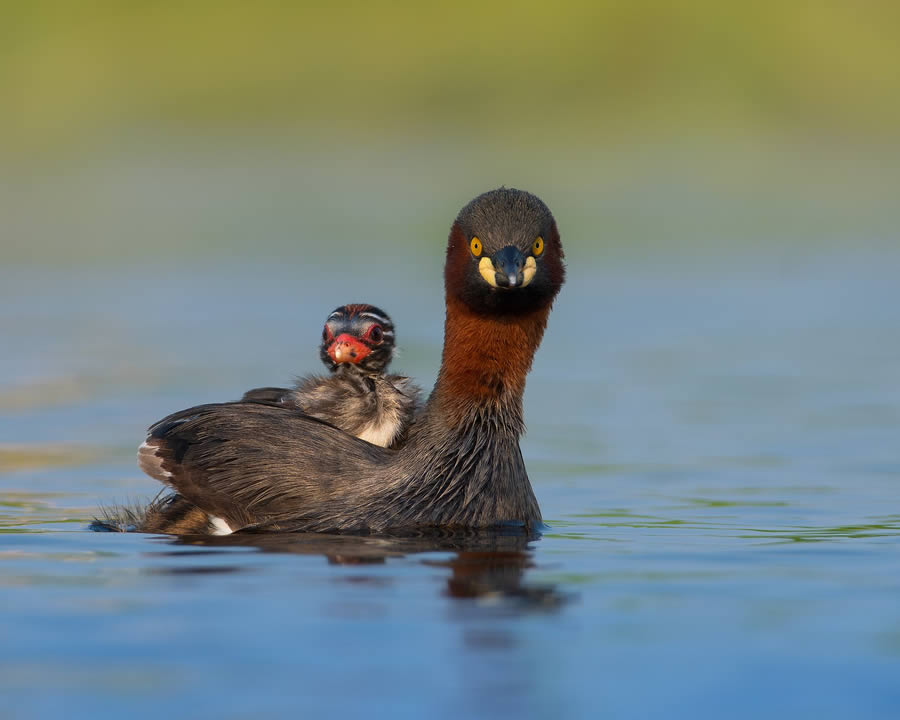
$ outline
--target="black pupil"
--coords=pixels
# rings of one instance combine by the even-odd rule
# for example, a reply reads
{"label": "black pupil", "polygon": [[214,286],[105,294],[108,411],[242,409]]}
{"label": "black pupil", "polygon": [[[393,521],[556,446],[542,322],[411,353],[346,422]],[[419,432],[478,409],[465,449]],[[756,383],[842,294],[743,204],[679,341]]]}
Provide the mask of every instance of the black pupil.
{"label": "black pupil", "polygon": [[372,329],[370,336],[373,341],[377,343],[382,341],[383,337],[383,333],[380,327],[376,326]]}

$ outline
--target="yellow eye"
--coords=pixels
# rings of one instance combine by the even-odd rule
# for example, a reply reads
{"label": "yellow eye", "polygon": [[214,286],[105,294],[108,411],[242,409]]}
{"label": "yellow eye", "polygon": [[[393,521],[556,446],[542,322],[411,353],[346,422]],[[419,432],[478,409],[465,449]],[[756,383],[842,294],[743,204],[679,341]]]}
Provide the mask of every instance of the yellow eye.
{"label": "yellow eye", "polygon": [[470,243],[470,248],[471,252],[474,257],[480,257],[482,253],[482,243],[477,237],[473,237]]}
{"label": "yellow eye", "polygon": [[539,256],[543,253],[544,249],[544,242],[542,237],[538,236],[534,242],[532,246],[532,252],[534,256]]}

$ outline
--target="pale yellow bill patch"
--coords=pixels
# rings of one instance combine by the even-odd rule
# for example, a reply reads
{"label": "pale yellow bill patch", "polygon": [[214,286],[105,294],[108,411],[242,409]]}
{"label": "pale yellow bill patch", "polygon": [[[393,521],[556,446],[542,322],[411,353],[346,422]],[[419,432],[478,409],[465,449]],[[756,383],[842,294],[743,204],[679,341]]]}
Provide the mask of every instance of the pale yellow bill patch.
{"label": "pale yellow bill patch", "polygon": [[484,280],[492,287],[497,288],[498,286],[496,280],[496,272],[492,260],[488,257],[482,257],[479,263],[479,271]]}
{"label": "pale yellow bill patch", "polygon": [[[492,261],[489,257],[482,257],[479,263],[479,271],[484,280],[493,287],[498,287],[496,280],[496,270]],[[530,284],[536,274],[537,268],[534,256],[529,256],[526,260],[523,269],[523,280],[520,287],[524,287]]]}
{"label": "pale yellow bill patch", "polygon": [[535,259],[533,256],[529,256],[526,260],[523,269],[523,278],[522,287],[528,286],[536,274],[537,268]]}

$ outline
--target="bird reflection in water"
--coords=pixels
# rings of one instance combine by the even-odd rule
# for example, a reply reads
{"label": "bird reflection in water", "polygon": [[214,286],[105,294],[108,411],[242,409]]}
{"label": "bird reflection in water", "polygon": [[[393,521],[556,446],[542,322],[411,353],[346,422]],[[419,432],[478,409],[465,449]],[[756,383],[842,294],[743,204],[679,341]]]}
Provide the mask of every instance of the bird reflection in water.
{"label": "bird reflection in water", "polygon": [[[525,582],[526,571],[534,567],[533,552],[529,546],[538,536],[511,529],[498,531],[443,532],[412,537],[332,535],[313,533],[257,534],[241,533],[225,536],[196,536],[166,537],[166,541],[179,548],[153,555],[176,557],[190,555],[201,556],[210,552],[189,550],[187,546],[208,548],[223,547],[255,548],[263,552],[324,556],[331,565],[359,566],[364,565],[385,565],[389,560],[427,553],[454,553],[448,558],[427,557],[420,560],[425,566],[449,570],[444,594],[454,599],[471,600],[484,605],[500,605],[513,609],[556,609],[570,599],[551,584]],[[357,580],[382,586],[386,579],[375,576]],[[191,574],[190,568],[171,568],[173,574]],[[206,574],[211,569],[202,566],[194,568],[198,574]],[[170,572],[157,568],[153,572]]]}

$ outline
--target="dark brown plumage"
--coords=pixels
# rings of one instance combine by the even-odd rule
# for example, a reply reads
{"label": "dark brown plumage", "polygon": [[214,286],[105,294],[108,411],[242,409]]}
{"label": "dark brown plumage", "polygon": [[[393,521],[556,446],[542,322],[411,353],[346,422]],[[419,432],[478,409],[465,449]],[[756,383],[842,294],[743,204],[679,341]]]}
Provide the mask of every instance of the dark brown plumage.
{"label": "dark brown plumage", "polygon": [[[379,448],[279,403],[245,402],[205,405],[174,413],[152,426],[138,456],[141,469],[172,488],[180,497],[216,518],[213,532],[252,531],[419,532],[430,527],[489,527],[511,524],[533,530],[540,527],[541,518],[517,441],[523,430],[522,396],[527,375],[564,275],[563,252],[552,213],[537,197],[518,190],[499,189],[477,197],[461,211],[450,231],[445,271],[446,321],[442,366],[434,390],[400,450]],[[159,504],[155,512],[163,519],[170,510]],[[155,531],[167,531],[164,524],[154,524]]]}

